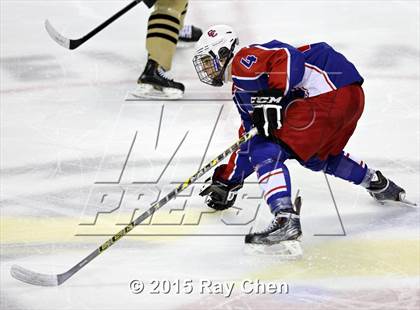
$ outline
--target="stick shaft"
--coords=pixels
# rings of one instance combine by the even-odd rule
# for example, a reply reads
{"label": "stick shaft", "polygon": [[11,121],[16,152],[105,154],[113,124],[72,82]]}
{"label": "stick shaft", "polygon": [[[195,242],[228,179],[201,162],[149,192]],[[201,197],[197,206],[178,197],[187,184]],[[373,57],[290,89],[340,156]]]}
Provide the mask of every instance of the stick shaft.
{"label": "stick shaft", "polygon": [[80,262],[65,273],[58,275],[58,284],[61,284],[82,268],[100,254],[106,250],[116,242],[131,231],[134,227],[138,225],[170,201],[187,188],[199,178],[210,170],[226,157],[240,148],[240,146],[248,141],[257,134],[257,129],[253,128],[222,153],[220,154],[183,183],[181,184],[160,200],[152,205],[149,209],[140,215],[116,234],[106,241]]}
{"label": "stick shaft", "polygon": [[142,1],[140,0],[135,0],[112,16],[94,29],[80,39],[78,39],[76,44],[70,45],[70,49],[73,49],[79,46],[88,40],[101,31],[113,22],[130,10],[134,7],[139,3]]}
{"label": "stick shaft", "polygon": [[134,0],[125,7],[109,18],[102,23],[91,31],[82,37],[78,39],[69,39],[63,36],[59,33],[51,26],[47,20],[46,23],[46,28],[51,37],[59,44],[66,48],[71,50],[75,49],[87,41],[108,26],[120,17],[129,11],[134,7],[142,1],[147,7],[151,8],[157,0]]}

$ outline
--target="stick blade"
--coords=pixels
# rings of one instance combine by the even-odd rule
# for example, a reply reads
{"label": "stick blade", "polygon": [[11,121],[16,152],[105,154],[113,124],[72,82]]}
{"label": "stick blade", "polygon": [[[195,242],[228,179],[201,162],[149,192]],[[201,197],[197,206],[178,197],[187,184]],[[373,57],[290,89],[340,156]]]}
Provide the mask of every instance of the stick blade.
{"label": "stick blade", "polygon": [[71,43],[69,39],[67,38],[66,38],[56,31],[55,29],[48,20],[45,20],[45,28],[48,33],[53,40],[60,45],[67,49],[71,49],[70,43]]}
{"label": "stick blade", "polygon": [[16,279],[29,284],[41,286],[59,286],[58,275],[52,275],[37,273],[17,265],[13,265],[11,268],[10,272],[12,276]]}

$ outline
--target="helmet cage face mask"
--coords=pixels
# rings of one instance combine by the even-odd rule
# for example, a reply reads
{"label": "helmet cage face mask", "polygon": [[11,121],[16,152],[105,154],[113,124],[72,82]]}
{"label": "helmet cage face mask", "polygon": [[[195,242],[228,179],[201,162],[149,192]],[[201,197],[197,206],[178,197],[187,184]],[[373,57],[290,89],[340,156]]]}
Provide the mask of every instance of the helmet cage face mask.
{"label": "helmet cage face mask", "polygon": [[217,55],[211,50],[206,53],[199,54],[194,56],[193,61],[194,66],[199,77],[200,81],[206,84],[219,87],[223,85],[224,81],[224,75],[227,67],[234,55],[233,50],[238,43],[236,39],[232,44],[230,50],[226,47],[221,47],[219,50]]}
{"label": "helmet cage face mask", "polygon": [[194,56],[193,61],[194,66],[199,78],[201,82],[214,86],[221,86],[217,81],[223,67],[220,58],[216,57],[216,59],[208,54],[204,54],[202,55],[198,55]]}

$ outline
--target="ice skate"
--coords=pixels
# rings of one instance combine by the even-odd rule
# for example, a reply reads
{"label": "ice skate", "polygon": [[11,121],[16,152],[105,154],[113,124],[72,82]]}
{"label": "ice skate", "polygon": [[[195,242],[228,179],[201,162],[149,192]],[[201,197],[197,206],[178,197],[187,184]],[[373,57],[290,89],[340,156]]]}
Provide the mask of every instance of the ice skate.
{"label": "ice skate", "polygon": [[252,233],[245,236],[245,243],[252,248],[255,252],[265,254],[273,254],[277,256],[281,256],[288,259],[293,259],[301,257],[303,253],[300,244],[300,237],[302,234],[300,220],[300,214],[301,198],[298,196],[295,201],[295,209],[292,208],[284,210],[278,213],[267,228],[259,232]]}
{"label": "ice skate", "polygon": [[186,25],[180,30],[178,40],[178,44],[177,46],[182,48],[185,47],[190,47],[194,46],[195,42],[197,42],[200,38],[202,34],[202,30],[199,28],[192,25]]}
{"label": "ice skate", "polygon": [[400,203],[411,206],[416,206],[416,204],[405,199],[406,194],[404,189],[395,184],[392,180],[386,178],[380,171],[376,171],[371,180],[368,188],[367,189],[370,195],[377,201],[382,204],[389,202],[395,202]]}
{"label": "ice skate", "polygon": [[137,87],[134,91],[128,94],[135,98],[156,99],[171,100],[182,99],[185,88],[183,84],[175,81],[168,76],[167,72],[162,68],[153,60],[149,59],[147,63],[143,73],[139,78]]}

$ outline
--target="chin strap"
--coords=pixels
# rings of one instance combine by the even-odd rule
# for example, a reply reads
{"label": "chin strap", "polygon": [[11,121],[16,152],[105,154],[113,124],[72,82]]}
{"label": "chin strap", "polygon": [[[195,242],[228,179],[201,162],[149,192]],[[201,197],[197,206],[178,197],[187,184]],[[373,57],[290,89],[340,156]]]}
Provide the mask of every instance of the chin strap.
{"label": "chin strap", "polygon": [[227,81],[226,70],[227,67],[233,59],[234,55],[233,50],[234,52],[235,47],[237,44],[237,38],[232,44],[227,58],[218,77],[214,79],[216,83],[216,86],[222,86],[224,81]]}

